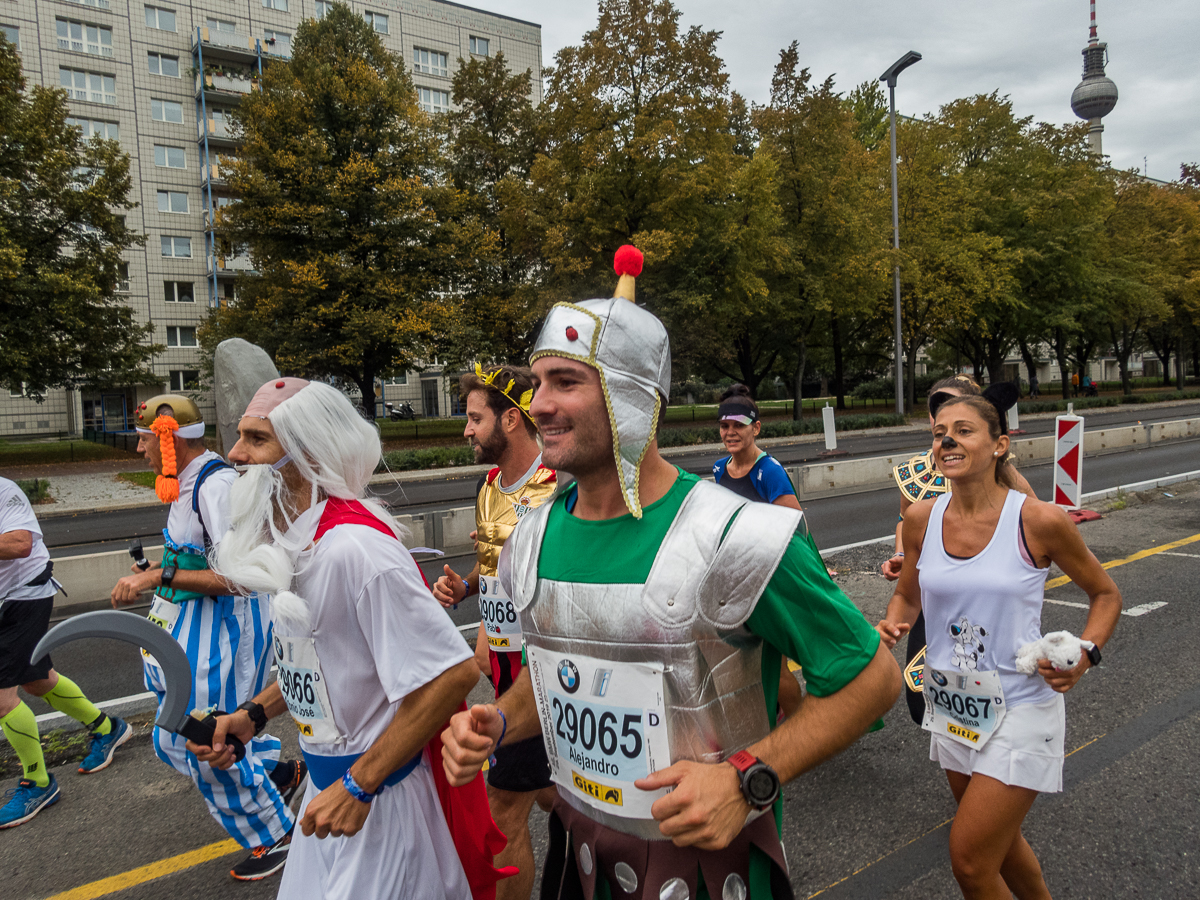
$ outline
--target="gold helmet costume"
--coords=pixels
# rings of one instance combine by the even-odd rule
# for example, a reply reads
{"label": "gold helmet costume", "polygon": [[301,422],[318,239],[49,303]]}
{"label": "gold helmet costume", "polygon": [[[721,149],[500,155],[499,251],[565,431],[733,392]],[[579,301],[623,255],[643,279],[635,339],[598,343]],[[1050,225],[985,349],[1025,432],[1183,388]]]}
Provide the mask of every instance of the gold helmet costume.
{"label": "gold helmet costume", "polygon": [[185,439],[203,438],[205,431],[205,423],[197,405],[190,398],[173,394],[163,394],[151,398],[137,407],[135,430],[141,434],[153,434],[159,438],[163,472],[156,478],[155,491],[160,500],[169,504],[179,498],[178,476],[173,434]]}

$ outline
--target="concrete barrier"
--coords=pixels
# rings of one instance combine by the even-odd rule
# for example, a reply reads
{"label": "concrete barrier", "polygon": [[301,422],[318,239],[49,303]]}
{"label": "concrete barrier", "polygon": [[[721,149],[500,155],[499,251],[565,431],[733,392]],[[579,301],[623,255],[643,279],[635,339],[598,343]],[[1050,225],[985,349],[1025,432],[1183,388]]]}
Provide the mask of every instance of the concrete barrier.
{"label": "concrete barrier", "polygon": [[[786,467],[800,498],[816,499],[823,495],[875,489],[893,483],[892,468],[915,455],[914,450],[892,455]],[[130,560],[125,550],[55,559],[55,577],[64,585],[69,596],[58,595],[55,606],[56,611],[74,606],[89,605],[107,600],[116,581],[129,573]],[[396,521],[411,533],[407,546],[439,549],[450,555],[469,553],[474,545],[469,534],[475,529],[474,510],[472,506],[396,516]],[[1084,442],[1085,456],[1164,441],[1179,440],[1200,436],[1200,417],[1146,425],[1136,425],[1085,432]],[[1019,464],[1052,459],[1054,440],[1052,435],[1014,440],[1011,446]],[[162,555],[160,547],[147,548],[148,558],[157,559]]]}

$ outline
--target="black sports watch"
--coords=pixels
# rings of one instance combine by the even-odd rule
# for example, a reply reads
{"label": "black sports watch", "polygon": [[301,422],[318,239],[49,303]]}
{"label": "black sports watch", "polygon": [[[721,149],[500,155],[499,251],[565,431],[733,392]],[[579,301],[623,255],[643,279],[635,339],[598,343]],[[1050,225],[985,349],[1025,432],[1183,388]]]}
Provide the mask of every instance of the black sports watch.
{"label": "black sports watch", "polygon": [[160,575],[160,579],[162,586],[170,588],[173,580],[177,572],[177,567],[173,565],[162,567]]}
{"label": "black sports watch", "polygon": [[255,736],[260,735],[267,725],[268,719],[263,705],[252,700],[248,700],[237,707],[237,710],[246,711],[255,728]]}
{"label": "black sports watch", "polygon": [[1098,666],[1101,661],[1102,657],[1101,653],[1098,647],[1093,644],[1093,645],[1085,650],[1092,667]]}
{"label": "black sports watch", "polygon": [[769,808],[780,794],[780,781],[778,775],[770,766],[743,750],[732,755],[727,760],[738,772],[743,796],[752,808],[760,811]]}

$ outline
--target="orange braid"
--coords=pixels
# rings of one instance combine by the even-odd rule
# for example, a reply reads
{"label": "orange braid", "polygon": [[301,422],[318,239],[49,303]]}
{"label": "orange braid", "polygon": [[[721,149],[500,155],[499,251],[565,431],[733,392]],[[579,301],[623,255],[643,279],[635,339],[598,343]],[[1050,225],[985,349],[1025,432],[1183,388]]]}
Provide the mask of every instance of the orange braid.
{"label": "orange braid", "polygon": [[173,433],[178,430],[179,426],[175,419],[166,415],[159,415],[149,428],[159,439],[163,473],[156,478],[155,491],[159,499],[166,503],[174,502],[179,496],[179,485],[177,475],[177,464]]}

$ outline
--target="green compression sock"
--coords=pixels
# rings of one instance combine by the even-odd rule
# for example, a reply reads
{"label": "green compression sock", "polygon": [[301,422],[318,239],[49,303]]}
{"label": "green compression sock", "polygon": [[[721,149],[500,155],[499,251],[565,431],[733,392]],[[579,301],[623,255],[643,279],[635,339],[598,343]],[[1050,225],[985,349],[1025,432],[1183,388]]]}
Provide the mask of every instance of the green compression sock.
{"label": "green compression sock", "polygon": [[54,688],[41,697],[55,709],[71,717],[90,728],[99,720],[101,725],[92,729],[96,734],[107,735],[111,730],[111,719],[100,711],[93,703],[84,696],[80,688],[72,681],[59,673],[58,681]]}
{"label": "green compression sock", "polygon": [[36,721],[33,711],[24,701],[20,701],[17,707],[8,714],[0,719],[0,724],[7,739],[16,752],[22,764],[25,778],[34,782],[40,787],[46,787],[49,783],[49,775],[46,769]]}

